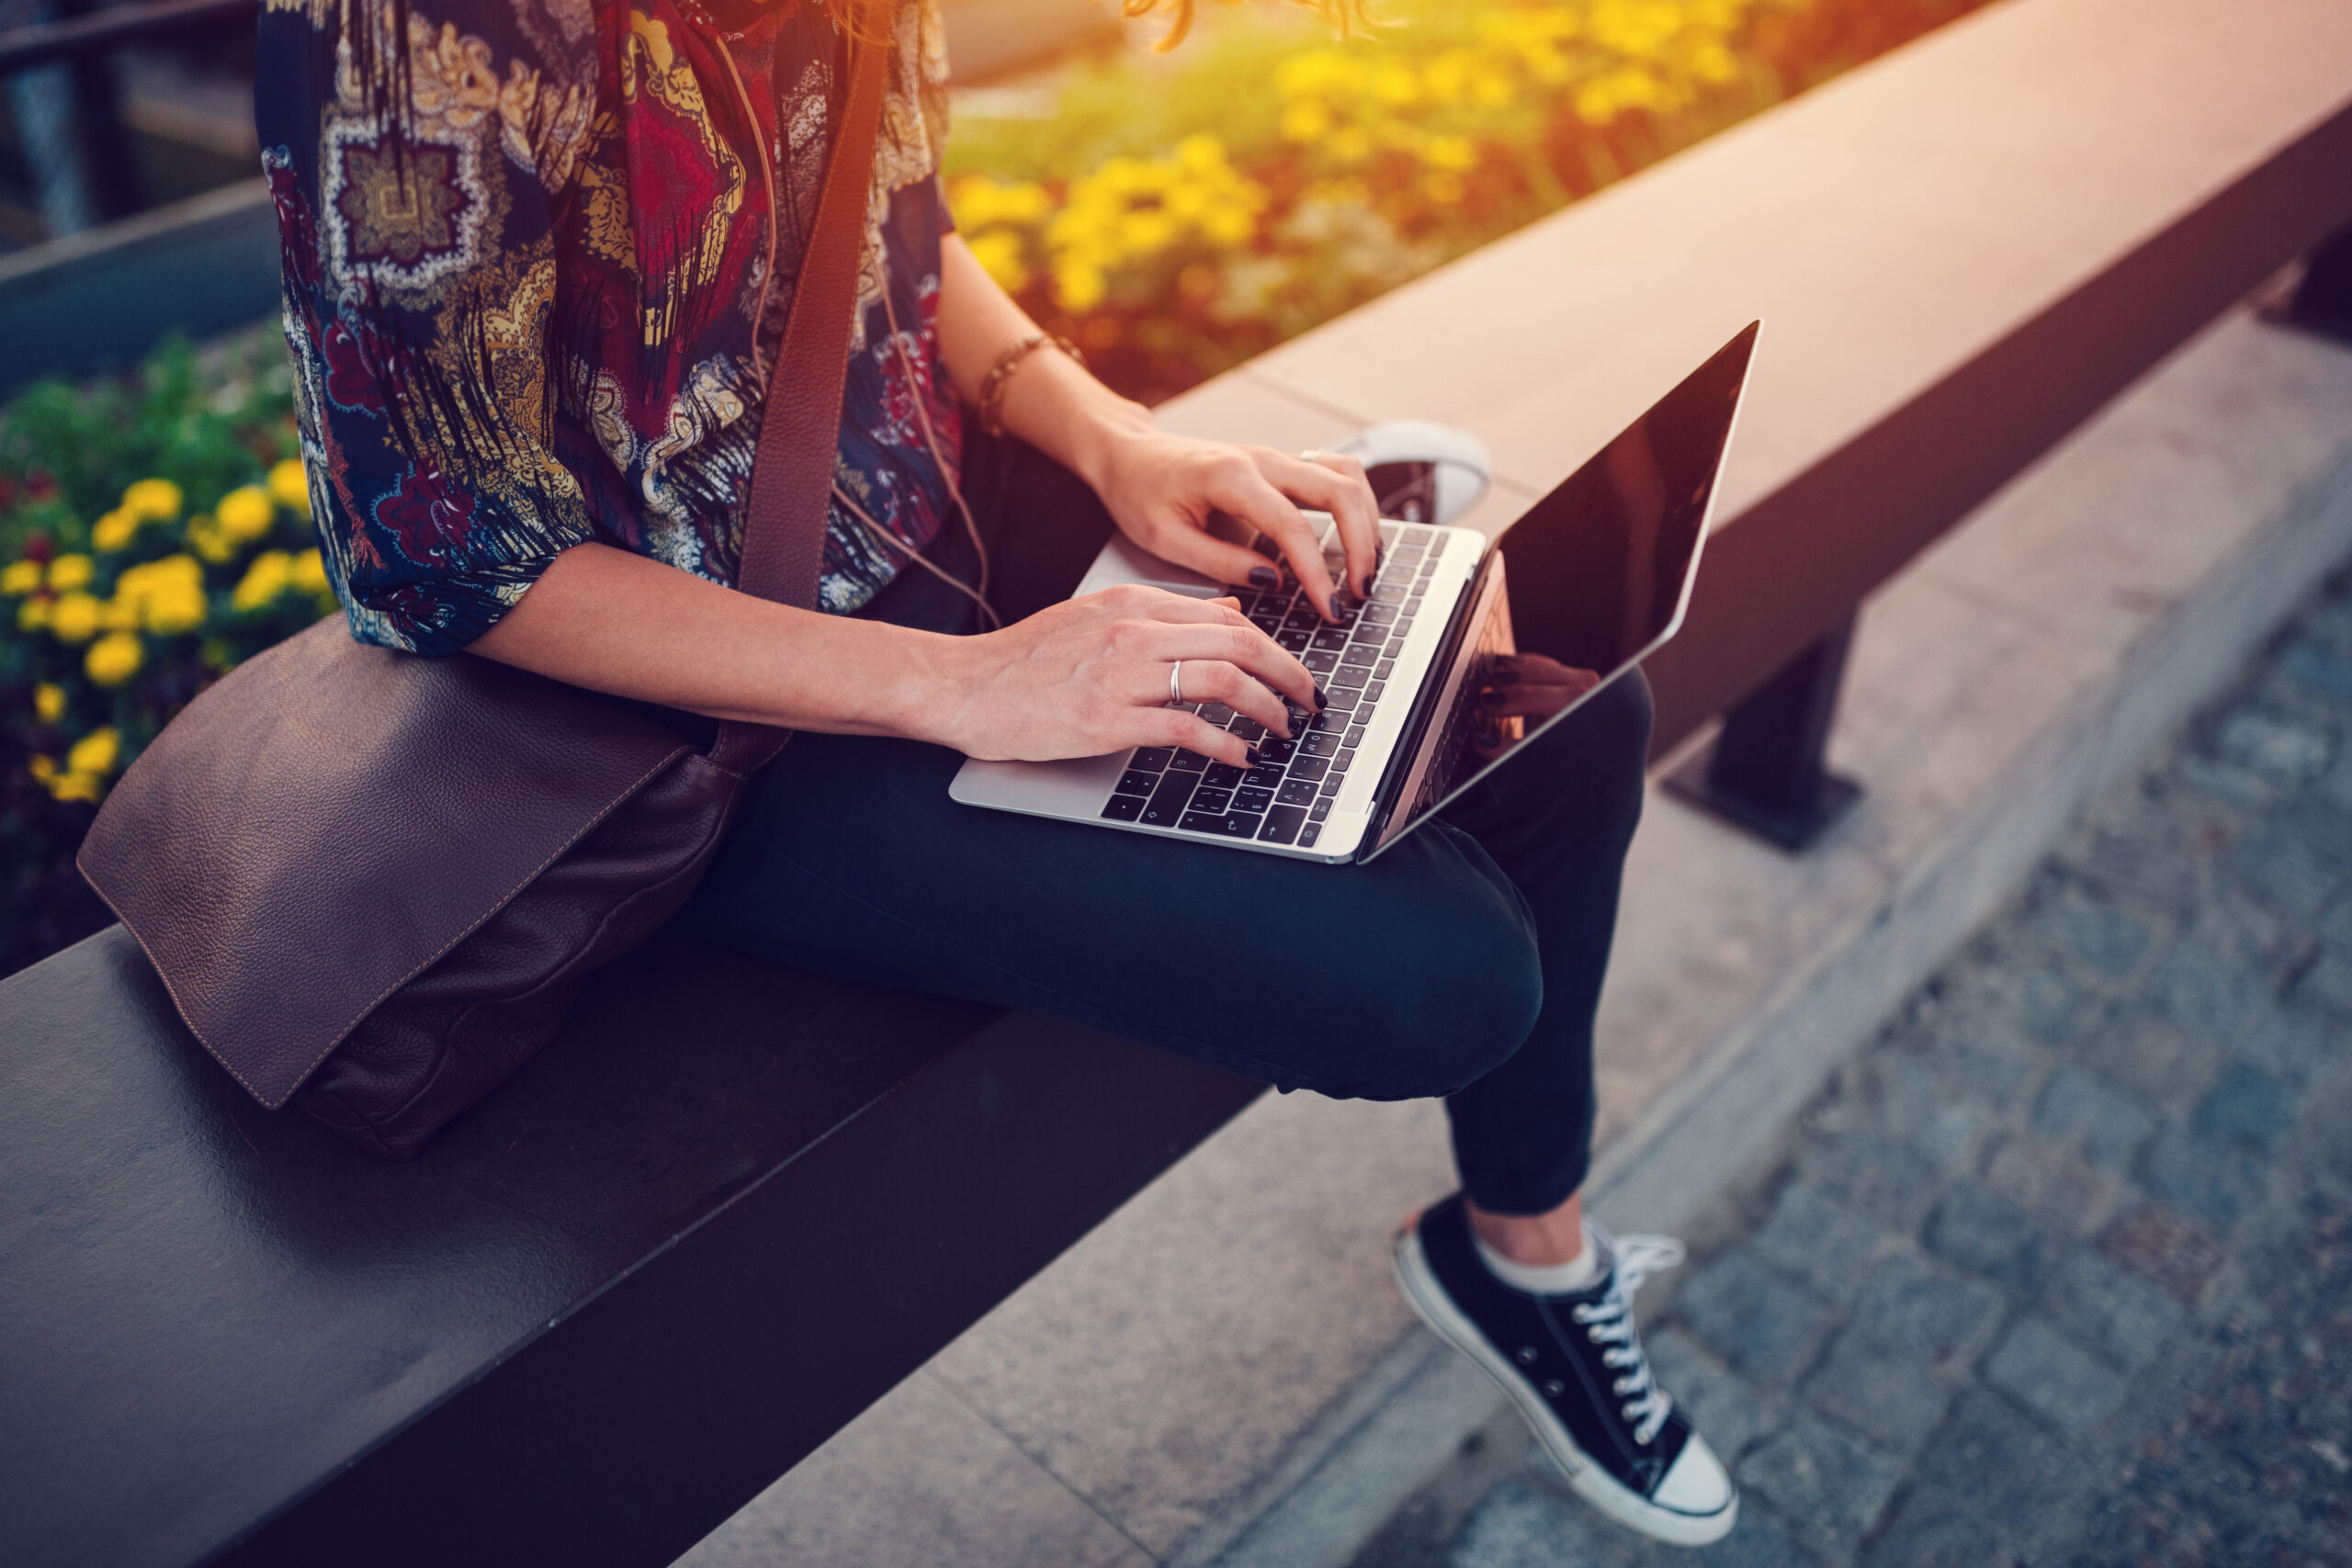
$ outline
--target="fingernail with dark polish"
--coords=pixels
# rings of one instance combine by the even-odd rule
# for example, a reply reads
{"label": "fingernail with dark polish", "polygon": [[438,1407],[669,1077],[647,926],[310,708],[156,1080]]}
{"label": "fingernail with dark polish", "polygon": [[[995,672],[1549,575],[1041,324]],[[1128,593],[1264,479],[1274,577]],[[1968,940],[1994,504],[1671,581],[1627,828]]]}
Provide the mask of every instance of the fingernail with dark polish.
{"label": "fingernail with dark polish", "polygon": [[1248,578],[1251,585],[1263,591],[1272,591],[1279,586],[1279,575],[1272,568],[1262,566],[1250,568]]}
{"label": "fingernail with dark polish", "polygon": [[1261,765],[1261,754],[1258,748],[1252,747],[1245,747],[1247,762],[1250,767],[1254,768]]}
{"label": "fingernail with dark polish", "polygon": [[1319,684],[1312,686],[1316,707],[1317,712],[1325,711],[1328,706],[1328,698]]}

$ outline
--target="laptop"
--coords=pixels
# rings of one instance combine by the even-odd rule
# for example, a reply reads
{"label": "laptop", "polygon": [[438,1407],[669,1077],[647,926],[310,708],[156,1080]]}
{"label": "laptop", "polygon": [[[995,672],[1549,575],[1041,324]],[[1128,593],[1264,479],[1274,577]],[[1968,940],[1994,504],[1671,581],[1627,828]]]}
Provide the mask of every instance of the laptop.
{"label": "laptop", "polygon": [[[1244,770],[1182,749],[1144,748],[1057,762],[965,761],[949,792],[964,804],[1332,863],[1371,862],[1672,637],[1685,614],[1761,323],[1753,322],[1492,541],[1476,529],[1431,525],[1432,475],[1374,471],[1384,552],[1374,590],[1336,625],[1321,619],[1285,568],[1274,591],[1211,583],[1114,536],[1073,595],[1139,581],[1197,597],[1234,596],[1251,620],[1306,663],[1329,702],[1320,715],[1290,708],[1293,737],[1286,741],[1219,705],[1185,705],[1259,749],[1261,765]],[[1329,517],[1310,511],[1337,581],[1342,556]],[[1279,567],[1272,540],[1247,541]]]}

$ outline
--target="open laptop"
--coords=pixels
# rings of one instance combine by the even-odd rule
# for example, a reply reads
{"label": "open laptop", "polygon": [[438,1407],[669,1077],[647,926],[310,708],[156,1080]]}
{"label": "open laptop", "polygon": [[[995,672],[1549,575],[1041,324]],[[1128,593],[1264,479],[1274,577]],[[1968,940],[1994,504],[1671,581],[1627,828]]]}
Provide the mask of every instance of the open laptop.
{"label": "open laptop", "polygon": [[[1676,632],[1687,605],[1760,326],[1753,322],[1490,543],[1476,529],[1429,525],[1426,493],[1381,492],[1383,561],[1372,593],[1336,625],[1323,621],[1285,569],[1276,591],[1211,584],[1114,537],[1075,592],[1079,595],[1136,581],[1200,597],[1235,596],[1252,621],[1306,662],[1330,703],[1321,715],[1291,710],[1293,739],[1285,741],[1219,705],[1187,705],[1260,749],[1262,763],[1246,771],[1187,750],[1141,747],[1094,758],[1040,763],[967,761],[950,787],[960,803],[1336,863],[1373,860]],[[1336,579],[1341,556],[1329,516],[1313,513]],[[1280,565],[1271,540],[1252,545]]]}

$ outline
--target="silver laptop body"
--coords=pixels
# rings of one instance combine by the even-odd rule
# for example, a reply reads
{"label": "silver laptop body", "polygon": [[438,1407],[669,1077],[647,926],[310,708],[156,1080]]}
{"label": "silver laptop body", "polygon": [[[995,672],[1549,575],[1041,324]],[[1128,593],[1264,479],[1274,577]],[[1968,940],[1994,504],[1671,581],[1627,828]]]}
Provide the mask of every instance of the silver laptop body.
{"label": "silver laptop body", "polygon": [[[1382,523],[1383,561],[1373,596],[1337,628],[1312,615],[1287,570],[1274,592],[1214,583],[1113,536],[1072,596],[1136,581],[1198,597],[1237,596],[1254,621],[1307,662],[1334,705],[1321,716],[1294,712],[1288,747],[1216,705],[1198,705],[1211,723],[1233,723],[1268,756],[1264,766],[1246,772],[1192,754],[1148,748],[1056,762],[966,761],[950,786],[959,803],[1333,863],[1370,861],[1674,635],[1686,610],[1759,328],[1751,324],[1493,541],[1468,528],[1392,520]],[[1310,511],[1337,578],[1340,552],[1329,517]],[[1255,544],[1279,567],[1270,541]]]}

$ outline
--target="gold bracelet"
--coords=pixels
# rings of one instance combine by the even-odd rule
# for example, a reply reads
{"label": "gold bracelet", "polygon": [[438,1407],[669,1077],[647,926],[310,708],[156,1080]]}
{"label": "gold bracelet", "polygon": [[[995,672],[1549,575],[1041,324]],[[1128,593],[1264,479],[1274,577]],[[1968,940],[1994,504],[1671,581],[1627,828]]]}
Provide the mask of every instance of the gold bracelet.
{"label": "gold bracelet", "polygon": [[1001,437],[1005,433],[999,413],[1007,381],[1015,368],[1035,349],[1049,344],[1062,352],[1082,367],[1085,364],[1084,355],[1075,344],[1062,335],[1035,333],[1026,335],[999,355],[983,381],[978,402],[978,413],[983,430],[992,437]]}

